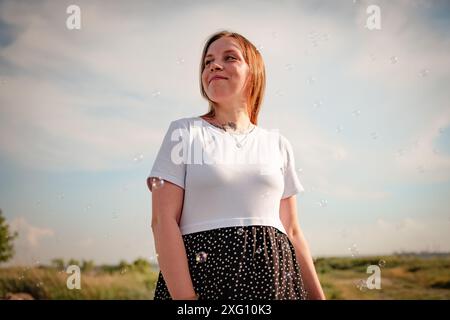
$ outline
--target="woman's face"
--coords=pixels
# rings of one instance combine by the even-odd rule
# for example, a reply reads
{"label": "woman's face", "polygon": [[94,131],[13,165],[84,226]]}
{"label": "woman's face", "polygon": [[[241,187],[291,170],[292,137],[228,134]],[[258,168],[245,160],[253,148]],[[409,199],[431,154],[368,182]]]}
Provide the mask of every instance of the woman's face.
{"label": "woman's face", "polygon": [[[245,95],[244,88],[245,82],[249,73],[249,66],[245,61],[237,41],[229,37],[223,37],[210,44],[205,57],[205,66],[202,73],[202,81],[203,87],[209,98],[213,101],[219,104],[242,101],[245,102]],[[220,76],[226,79],[212,80],[214,76]]]}

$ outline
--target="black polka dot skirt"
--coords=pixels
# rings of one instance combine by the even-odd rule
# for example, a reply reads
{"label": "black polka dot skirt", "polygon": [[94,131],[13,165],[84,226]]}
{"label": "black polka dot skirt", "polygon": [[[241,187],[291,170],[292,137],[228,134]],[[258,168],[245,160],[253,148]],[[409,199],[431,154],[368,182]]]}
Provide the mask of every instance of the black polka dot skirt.
{"label": "black polka dot skirt", "polygon": [[[254,225],[241,227],[226,227],[183,235],[183,239],[188,259],[189,270],[195,291],[201,300],[231,299],[236,300],[240,299],[249,300],[257,299],[272,300],[304,300],[307,296],[301,276],[300,267],[297,261],[294,248],[286,234],[271,226]],[[171,300],[170,295],[161,272],[159,274],[154,296],[154,300]]]}

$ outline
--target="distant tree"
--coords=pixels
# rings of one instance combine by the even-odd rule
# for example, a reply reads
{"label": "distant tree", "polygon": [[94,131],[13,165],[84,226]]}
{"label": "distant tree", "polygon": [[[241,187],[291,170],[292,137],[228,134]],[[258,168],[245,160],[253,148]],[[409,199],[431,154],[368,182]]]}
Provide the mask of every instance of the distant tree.
{"label": "distant tree", "polygon": [[142,272],[150,270],[150,263],[146,260],[142,258],[137,258],[133,263],[133,269],[134,269],[138,271]]}
{"label": "distant tree", "polygon": [[83,260],[82,263],[81,270],[84,272],[89,272],[94,270],[95,265],[93,260]]}
{"label": "distant tree", "polygon": [[14,249],[13,244],[14,239],[18,236],[18,232],[11,233],[8,225],[4,217],[3,216],[2,210],[0,208],[0,264],[1,262],[5,262],[7,261],[13,257],[15,253]]}
{"label": "distant tree", "polygon": [[59,270],[65,269],[65,266],[64,259],[60,258],[56,258],[51,260],[51,263],[53,267]]}
{"label": "distant tree", "polygon": [[124,268],[128,268],[131,266],[124,260],[120,260],[120,261],[118,265],[119,270],[126,269]]}
{"label": "distant tree", "polygon": [[80,267],[80,262],[78,260],[74,259],[70,259],[68,262],[67,266],[74,265],[76,265]]}

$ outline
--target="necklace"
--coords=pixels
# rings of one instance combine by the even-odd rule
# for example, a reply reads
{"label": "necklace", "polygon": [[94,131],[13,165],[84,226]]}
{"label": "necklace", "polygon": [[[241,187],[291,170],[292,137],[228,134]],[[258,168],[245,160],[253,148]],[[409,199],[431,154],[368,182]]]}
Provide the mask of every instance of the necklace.
{"label": "necklace", "polygon": [[[247,132],[246,133],[244,137],[240,142],[234,135],[227,131],[233,138],[235,140],[236,146],[237,148],[241,148],[243,145],[243,143],[251,132],[256,128],[254,127],[253,126],[252,130],[251,130]],[[250,126],[250,124],[248,128],[247,126],[247,131]]]}
{"label": "necklace", "polygon": [[230,132],[227,128],[231,128],[232,130],[236,131],[236,124],[233,122],[229,122],[225,124],[222,124],[222,125],[209,122],[211,124],[223,130],[229,134],[235,141],[236,146],[237,148],[241,148],[243,146],[243,142],[247,139],[248,135],[256,128],[256,126],[252,126],[254,127],[249,131],[248,130],[252,124],[250,122],[248,127],[244,130],[246,131],[244,138],[240,141],[231,133]]}

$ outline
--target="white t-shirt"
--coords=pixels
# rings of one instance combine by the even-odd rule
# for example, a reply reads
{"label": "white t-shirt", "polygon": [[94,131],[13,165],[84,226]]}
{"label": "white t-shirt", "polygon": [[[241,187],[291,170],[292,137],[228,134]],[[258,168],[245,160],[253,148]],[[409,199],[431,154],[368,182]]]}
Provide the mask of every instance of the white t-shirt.
{"label": "white t-shirt", "polygon": [[[190,117],[172,121],[165,135],[149,177],[157,177],[175,184],[184,189],[184,200],[180,224],[181,235],[224,227],[256,225],[272,226],[286,233],[279,216],[280,200],[305,191],[296,174],[293,150],[289,141],[276,130],[268,130],[255,126],[241,134],[232,134],[214,126],[200,117]],[[236,147],[239,141],[241,148]]]}

